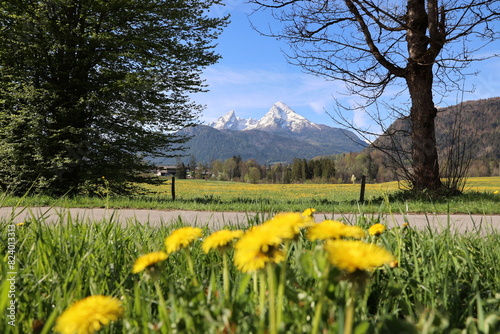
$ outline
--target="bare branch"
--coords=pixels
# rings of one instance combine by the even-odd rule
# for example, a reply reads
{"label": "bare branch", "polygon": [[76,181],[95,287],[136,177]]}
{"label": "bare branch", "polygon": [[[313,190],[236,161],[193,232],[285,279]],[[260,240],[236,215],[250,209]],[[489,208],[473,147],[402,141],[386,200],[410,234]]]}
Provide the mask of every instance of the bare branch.
{"label": "bare branch", "polygon": [[406,73],[404,69],[399,67],[387,60],[387,58],[382,55],[373,40],[370,32],[367,26],[363,17],[358,10],[354,4],[351,0],[345,0],[345,2],[350,11],[354,16],[359,25],[361,30],[363,33],[366,42],[374,58],[384,67],[392,74],[399,77],[404,77]]}
{"label": "bare branch", "polygon": [[[363,10],[364,14],[371,18],[380,28],[392,32],[404,31],[408,28],[405,23],[401,18],[402,17],[397,17],[384,10],[370,1],[365,1],[368,6],[364,6],[362,2],[356,1],[359,7]],[[391,27],[383,23],[381,18],[373,15],[373,10],[377,13],[381,13],[392,20],[396,23],[396,27]]]}

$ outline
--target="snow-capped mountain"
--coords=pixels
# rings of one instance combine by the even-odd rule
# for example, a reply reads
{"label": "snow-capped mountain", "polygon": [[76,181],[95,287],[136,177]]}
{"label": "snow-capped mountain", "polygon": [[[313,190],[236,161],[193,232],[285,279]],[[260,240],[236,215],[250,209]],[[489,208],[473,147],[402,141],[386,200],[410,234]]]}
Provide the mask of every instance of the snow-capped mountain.
{"label": "snow-capped mountain", "polygon": [[248,126],[245,130],[261,130],[266,131],[287,130],[293,132],[299,132],[305,129],[310,129],[321,130],[317,124],[311,122],[304,117],[296,113],[283,102],[276,102],[270,109],[255,125]]}
{"label": "snow-capped mountain", "polygon": [[[294,158],[311,159],[317,156],[331,155],[347,152],[359,152],[367,145],[350,131],[321,124],[313,123],[295,112],[283,102],[276,102],[261,119],[257,120],[238,117],[233,109],[215,122],[182,129],[179,133],[191,138],[187,144],[189,148],[182,153],[188,156],[195,156],[197,161],[205,163],[215,160],[224,160],[236,155],[240,156],[244,160],[253,159],[262,164],[291,163]],[[156,163],[163,164],[176,164],[176,158],[169,158]]]}
{"label": "snow-capped mountain", "polygon": [[258,130],[271,132],[282,131],[286,131],[296,133],[303,131],[305,129],[321,130],[320,126],[308,120],[304,117],[296,113],[283,102],[276,102],[270,109],[260,120],[248,119],[237,117],[234,111],[231,111],[227,114],[221,117],[215,122],[208,124],[210,126],[219,130]]}
{"label": "snow-capped mountain", "polygon": [[212,122],[207,125],[216,129],[221,130],[242,130],[256,123],[257,121],[251,118],[248,119],[237,117],[234,110],[231,110],[225,115],[219,118],[216,122]]}

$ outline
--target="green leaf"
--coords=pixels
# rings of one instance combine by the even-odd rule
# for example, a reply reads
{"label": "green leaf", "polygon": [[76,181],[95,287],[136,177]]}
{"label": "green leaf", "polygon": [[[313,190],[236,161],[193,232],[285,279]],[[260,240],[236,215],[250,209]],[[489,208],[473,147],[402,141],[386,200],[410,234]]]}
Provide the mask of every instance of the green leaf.
{"label": "green leaf", "polygon": [[353,332],[355,334],[370,334],[374,332],[374,328],[369,321],[365,321],[356,325]]}
{"label": "green leaf", "polygon": [[251,278],[252,278],[252,275],[248,274],[242,274],[238,277],[240,278],[239,280],[236,298],[239,299],[241,296],[245,294]]}
{"label": "green leaf", "polygon": [[381,322],[377,324],[377,328],[379,333],[401,333],[414,334],[418,334],[417,328],[412,324],[404,320],[400,319],[392,315],[390,315],[383,318]]}

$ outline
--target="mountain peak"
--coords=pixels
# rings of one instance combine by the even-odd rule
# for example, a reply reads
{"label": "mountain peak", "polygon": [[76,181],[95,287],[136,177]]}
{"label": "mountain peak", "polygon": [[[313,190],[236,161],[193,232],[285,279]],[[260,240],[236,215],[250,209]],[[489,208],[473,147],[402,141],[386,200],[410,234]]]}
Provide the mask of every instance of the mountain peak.
{"label": "mountain peak", "polygon": [[243,118],[237,117],[235,111],[231,109],[225,116],[219,117],[217,121],[209,123],[208,125],[216,129],[221,130],[241,130],[245,129],[249,125],[256,121],[251,119],[247,120]]}
{"label": "mountain peak", "polygon": [[272,108],[275,107],[281,110],[286,113],[295,113],[289,106],[284,103],[280,101],[276,102],[272,107]]}
{"label": "mountain peak", "polygon": [[305,129],[309,129],[322,130],[317,124],[311,122],[304,117],[298,114],[283,102],[280,101],[275,103],[263,117],[255,124],[247,127],[245,130],[251,130],[256,129],[266,131],[282,131],[299,132]]}

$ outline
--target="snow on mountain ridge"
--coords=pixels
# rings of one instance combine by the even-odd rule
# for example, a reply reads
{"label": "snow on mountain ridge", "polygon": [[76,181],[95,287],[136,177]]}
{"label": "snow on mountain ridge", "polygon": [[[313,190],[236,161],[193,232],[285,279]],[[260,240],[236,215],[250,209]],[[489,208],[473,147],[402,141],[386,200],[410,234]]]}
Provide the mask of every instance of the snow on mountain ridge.
{"label": "snow on mountain ridge", "polygon": [[245,130],[257,129],[266,131],[282,130],[280,129],[288,130],[292,132],[299,132],[305,128],[320,130],[320,127],[316,124],[311,122],[304,117],[296,113],[283,102],[276,102],[270,109],[255,125],[247,127]]}
{"label": "snow on mountain ridge", "polygon": [[284,131],[299,132],[305,129],[310,129],[321,130],[321,128],[316,124],[308,120],[304,117],[296,113],[283,102],[276,102],[270,109],[260,120],[247,119],[236,117],[235,113],[233,110],[221,117],[215,122],[209,123],[208,125],[220,130],[224,129],[233,130],[252,130],[275,131]]}
{"label": "snow on mountain ridge", "polygon": [[252,119],[253,118],[248,119],[237,117],[234,110],[230,110],[225,116],[219,117],[217,121],[209,123],[208,125],[216,129],[221,130],[227,129],[230,130],[242,130],[250,125],[255,123],[256,121]]}

